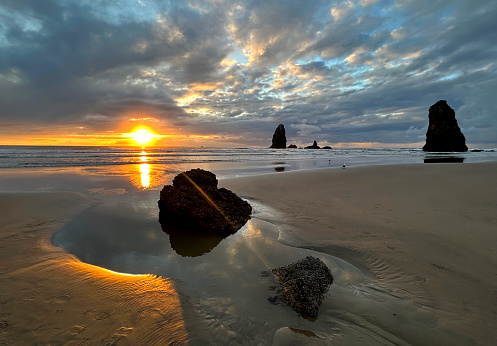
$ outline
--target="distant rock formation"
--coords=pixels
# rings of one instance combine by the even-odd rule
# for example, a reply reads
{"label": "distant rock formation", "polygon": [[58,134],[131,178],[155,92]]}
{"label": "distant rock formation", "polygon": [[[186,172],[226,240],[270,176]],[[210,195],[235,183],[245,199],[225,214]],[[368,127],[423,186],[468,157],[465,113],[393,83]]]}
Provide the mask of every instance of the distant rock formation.
{"label": "distant rock formation", "polygon": [[325,146],[321,149],[329,149],[327,150],[333,149],[329,146]]}
{"label": "distant rock formation", "polygon": [[429,124],[426,136],[426,143],[423,148],[424,151],[435,152],[463,152],[469,150],[465,143],[465,138],[459,127],[456,119],[454,110],[449,106],[445,100],[440,100],[429,108]]}
{"label": "distant rock formation", "polygon": [[294,144],[290,144],[287,148],[291,148],[295,149],[298,147]]}
{"label": "distant rock formation", "polygon": [[162,223],[172,223],[188,229],[193,227],[214,232],[221,235],[227,235],[235,233],[249,220],[252,210],[251,206],[229,190],[217,187],[218,182],[215,174],[201,169],[195,169],[178,174],[174,179],[172,185],[167,185],[161,190],[158,204],[160,211],[158,220]]}
{"label": "distant rock formation", "polygon": [[270,148],[282,149],[286,148],[286,143],[287,143],[284,125],[283,124],[279,124],[274,133],[272,140],[272,144]]}
{"label": "distant rock formation", "polygon": [[310,256],[284,267],[277,268],[271,270],[282,287],[282,292],[279,299],[287,303],[297,312],[306,317],[317,318],[319,307],[324,297],[323,295],[328,291],[329,287],[333,282],[333,277],[328,267],[319,259]]}
{"label": "distant rock formation", "polygon": [[317,143],[318,142],[314,141],[312,146],[306,146],[305,149],[321,149],[317,144]]}

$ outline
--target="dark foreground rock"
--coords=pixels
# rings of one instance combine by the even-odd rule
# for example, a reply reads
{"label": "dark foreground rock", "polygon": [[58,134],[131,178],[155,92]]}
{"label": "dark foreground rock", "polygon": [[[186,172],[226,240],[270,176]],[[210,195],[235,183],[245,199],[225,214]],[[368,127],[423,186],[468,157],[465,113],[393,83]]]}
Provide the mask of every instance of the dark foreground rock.
{"label": "dark foreground rock", "polygon": [[283,124],[279,124],[275,131],[273,135],[271,148],[281,149],[285,149],[286,147],[286,142],[287,144],[285,129]]}
{"label": "dark foreground rock", "polygon": [[282,292],[280,299],[288,304],[297,312],[306,317],[317,318],[319,307],[323,299],[323,294],[328,291],[329,287],[333,282],[333,277],[328,267],[320,260],[308,255],[306,258],[298,261],[287,266],[274,269],[271,270],[282,287]]}
{"label": "dark foreground rock", "polygon": [[318,142],[314,141],[312,146],[306,146],[305,149],[321,149],[317,144],[317,143]]}
{"label": "dark foreground rock", "polygon": [[252,209],[248,203],[229,190],[217,187],[218,182],[215,174],[201,169],[195,169],[181,173],[174,178],[172,185],[167,185],[161,190],[158,205],[160,210],[159,217],[160,224],[167,223],[176,224],[182,226],[186,229],[206,230],[222,235],[227,235],[235,233],[249,220]]}
{"label": "dark foreground rock", "polygon": [[464,152],[468,150],[468,148],[465,143],[465,138],[459,127],[456,119],[454,110],[449,106],[445,100],[440,100],[429,108],[429,124],[426,136],[426,143],[423,148],[424,151],[435,152]]}

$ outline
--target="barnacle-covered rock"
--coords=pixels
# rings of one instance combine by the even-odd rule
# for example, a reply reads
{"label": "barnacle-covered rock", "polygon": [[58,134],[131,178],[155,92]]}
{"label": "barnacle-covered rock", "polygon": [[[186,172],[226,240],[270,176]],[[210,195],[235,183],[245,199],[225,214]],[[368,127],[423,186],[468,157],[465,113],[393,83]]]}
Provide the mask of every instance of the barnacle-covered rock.
{"label": "barnacle-covered rock", "polygon": [[297,312],[306,317],[317,318],[319,307],[324,297],[323,295],[328,291],[329,287],[333,282],[333,277],[328,267],[319,259],[310,256],[284,267],[277,268],[271,270],[282,287],[282,292],[279,298],[288,304]]}

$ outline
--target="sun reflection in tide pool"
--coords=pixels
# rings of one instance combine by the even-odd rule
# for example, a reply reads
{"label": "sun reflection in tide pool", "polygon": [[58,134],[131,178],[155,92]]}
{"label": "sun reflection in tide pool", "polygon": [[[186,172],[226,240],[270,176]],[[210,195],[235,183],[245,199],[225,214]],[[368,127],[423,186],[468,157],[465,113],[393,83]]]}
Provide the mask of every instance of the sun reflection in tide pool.
{"label": "sun reflection in tide pool", "polygon": [[148,160],[147,153],[143,150],[140,154],[140,159],[141,163],[139,165],[140,179],[141,187],[145,189],[149,187],[150,185],[150,164],[146,162],[148,162]]}
{"label": "sun reflection in tide pool", "polygon": [[143,163],[141,164],[140,165],[140,170],[141,186],[144,188],[148,188],[150,185],[150,165],[147,163]]}

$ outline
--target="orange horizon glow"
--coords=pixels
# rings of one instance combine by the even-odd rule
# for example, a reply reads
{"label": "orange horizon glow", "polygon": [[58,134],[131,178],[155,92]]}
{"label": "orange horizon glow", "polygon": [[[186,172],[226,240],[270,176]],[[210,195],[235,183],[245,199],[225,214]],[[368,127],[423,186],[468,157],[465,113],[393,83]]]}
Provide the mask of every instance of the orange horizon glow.
{"label": "orange horizon glow", "polygon": [[38,124],[32,128],[26,128],[26,126],[21,124],[9,124],[1,129],[5,131],[0,139],[0,145],[45,146],[90,146],[141,147],[164,146],[163,140],[167,140],[167,147],[180,147],[182,143],[189,139],[189,134],[183,134],[169,128],[164,124],[159,123],[156,119],[145,117],[139,118],[132,117],[119,120],[112,129],[100,130],[80,124],[55,125],[51,126],[44,124]]}
{"label": "orange horizon glow", "polygon": [[[259,143],[246,144],[247,138],[235,135],[231,136],[213,134],[209,135],[201,135],[193,133],[184,133],[182,129],[174,130],[154,122],[147,118],[129,118],[124,120],[112,130],[92,133],[90,129],[81,126],[76,128],[67,126],[50,126],[40,125],[34,130],[28,129],[22,125],[10,125],[2,129],[8,130],[0,137],[0,145],[11,146],[98,146],[121,147],[142,147],[193,148],[202,146],[211,148],[246,147],[265,148],[266,146]],[[424,141],[411,143],[351,142],[318,142],[319,146],[328,145],[336,149],[361,148],[420,148],[424,145]],[[302,147],[311,144],[311,140],[305,143],[295,142],[298,147]],[[151,135],[141,131],[136,141],[136,133],[142,129],[147,130]],[[473,144],[482,147],[489,147],[482,144]]]}

